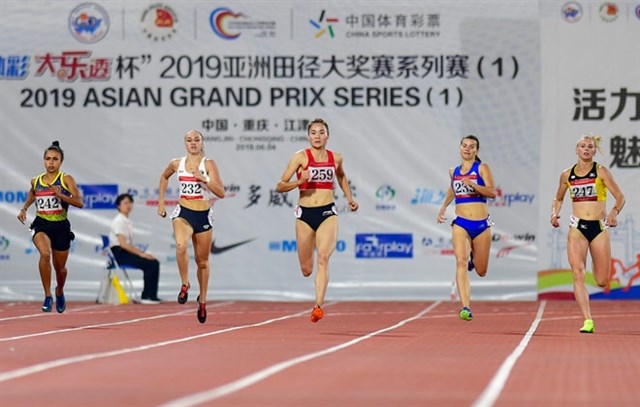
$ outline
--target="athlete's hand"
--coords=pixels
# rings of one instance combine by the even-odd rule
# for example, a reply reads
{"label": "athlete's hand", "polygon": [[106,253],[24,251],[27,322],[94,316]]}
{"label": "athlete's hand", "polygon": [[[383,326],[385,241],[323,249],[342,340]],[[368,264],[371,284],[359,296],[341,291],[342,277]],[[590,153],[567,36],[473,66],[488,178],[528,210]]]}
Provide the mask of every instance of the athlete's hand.
{"label": "athlete's hand", "polygon": [[551,224],[554,228],[558,228],[560,225],[558,220],[560,217],[560,216],[554,213],[553,213],[550,220]]}
{"label": "athlete's hand", "polygon": [[353,212],[357,211],[359,207],[359,206],[356,201],[352,201],[354,200],[350,201],[349,202],[349,209]]}
{"label": "athlete's hand", "polygon": [[438,215],[437,219],[437,223],[440,224],[444,223],[447,218],[446,217],[446,208],[441,208]]}
{"label": "athlete's hand", "polygon": [[477,184],[472,181],[469,177],[466,177],[462,179],[462,183],[466,186],[470,187],[471,189],[475,190],[475,186],[477,186]]}
{"label": "athlete's hand", "polygon": [[301,171],[299,179],[300,182],[303,183],[309,180],[309,170],[304,170],[302,171]]}
{"label": "athlete's hand", "polygon": [[617,225],[617,213],[613,208],[608,215],[605,220],[606,224],[610,227],[616,227]]}
{"label": "athlete's hand", "polygon": [[18,220],[23,224],[25,224],[26,218],[26,211],[22,209],[21,209],[17,217]]}
{"label": "athlete's hand", "polygon": [[61,192],[61,187],[57,185],[44,184],[54,193],[54,195],[59,198],[60,198],[63,196]]}
{"label": "athlete's hand", "polygon": [[158,208],[157,212],[160,217],[165,218],[167,214],[166,215],[165,205],[160,203],[158,204]]}

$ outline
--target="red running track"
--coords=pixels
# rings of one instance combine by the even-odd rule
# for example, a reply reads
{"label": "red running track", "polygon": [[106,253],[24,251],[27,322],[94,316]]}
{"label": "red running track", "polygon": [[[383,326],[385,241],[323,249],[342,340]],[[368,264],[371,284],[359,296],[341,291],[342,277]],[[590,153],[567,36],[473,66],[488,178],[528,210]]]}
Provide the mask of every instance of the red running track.
{"label": "red running track", "polygon": [[342,302],[325,304],[325,318],[315,325],[309,321],[310,307],[302,303],[250,302],[210,302],[208,322],[201,326],[195,316],[195,303],[180,304],[110,306],[71,302],[64,314],[43,314],[36,303],[0,303],[0,406],[66,405],[71,406],[180,406],[203,405],[228,406],[428,406],[640,406],[640,301],[592,301],[597,333],[590,335],[577,332],[582,323],[575,301],[552,302],[478,302],[473,305],[475,319],[470,323],[457,319],[458,304],[446,302]]}

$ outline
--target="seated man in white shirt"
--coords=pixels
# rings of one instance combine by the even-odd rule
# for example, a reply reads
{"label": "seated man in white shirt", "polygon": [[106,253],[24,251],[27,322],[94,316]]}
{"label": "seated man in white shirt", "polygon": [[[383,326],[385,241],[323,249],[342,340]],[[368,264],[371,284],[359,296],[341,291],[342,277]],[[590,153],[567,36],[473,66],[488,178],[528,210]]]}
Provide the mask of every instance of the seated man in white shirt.
{"label": "seated man in white shirt", "polygon": [[133,208],[133,197],[128,193],[118,195],[115,202],[119,212],[113,220],[111,224],[109,239],[112,253],[119,265],[141,269],[144,274],[144,287],[141,296],[141,304],[158,304],[162,302],[157,296],[159,276],[159,262],[154,256],[141,250],[137,247],[133,245],[133,228],[129,215]]}

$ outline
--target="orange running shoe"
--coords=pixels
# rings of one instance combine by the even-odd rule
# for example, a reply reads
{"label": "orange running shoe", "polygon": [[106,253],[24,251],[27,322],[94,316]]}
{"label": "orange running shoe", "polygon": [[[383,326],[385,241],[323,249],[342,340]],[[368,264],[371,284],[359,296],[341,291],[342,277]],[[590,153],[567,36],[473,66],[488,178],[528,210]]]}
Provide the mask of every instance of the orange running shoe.
{"label": "orange running shoe", "polygon": [[322,319],[324,315],[323,311],[319,305],[315,305],[313,309],[311,315],[310,320],[315,323]]}

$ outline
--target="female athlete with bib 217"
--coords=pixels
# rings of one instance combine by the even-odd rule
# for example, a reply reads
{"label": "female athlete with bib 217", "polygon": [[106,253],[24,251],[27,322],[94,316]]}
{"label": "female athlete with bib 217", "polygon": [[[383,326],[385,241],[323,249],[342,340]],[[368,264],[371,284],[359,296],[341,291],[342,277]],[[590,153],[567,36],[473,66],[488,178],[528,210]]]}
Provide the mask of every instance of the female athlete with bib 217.
{"label": "female athlete with bib 217", "polygon": [[[600,287],[606,287],[610,275],[611,259],[611,251],[608,227],[615,227],[617,223],[617,216],[624,206],[625,198],[610,172],[592,159],[599,149],[600,136],[584,135],[578,141],[576,147],[578,163],[562,172],[559,186],[552,204],[551,225],[555,228],[559,227],[559,214],[566,191],[569,189],[572,202],[572,213],[570,217],[567,245],[568,258],[573,274],[574,295],[584,319],[580,333],[594,333],[595,327],[590,311],[589,296],[585,282],[587,252],[590,252],[593,262],[593,276]],[[617,201],[607,215],[606,208],[607,189],[611,191]]]}
{"label": "female athlete with bib 217", "polygon": [[473,317],[470,307],[470,284],[468,272],[475,268],[477,274],[482,277],[486,275],[490,253],[491,239],[490,228],[492,224],[488,213],[487,198],[495,198],[496,194],[493,181],[493,177],[489,166],[481,161],[477,155],[479,148],[479,139],[471,134],[463,138],[460,143],[460,155],[463,162],[458,166],[449,170],[451,182],[437,219],[437,223],[443,223],[446,219],[446,208],[455,197],[455,209],[456,217],[452,223],[452,236],[456,266],[456,282],[462,305],[459,315],[460,319],[471,321]]}
{"label": "female athlete with bib 217", "polygon": [[[328,124],[322,119],[316,119],[309,123],[307,130],[310,148],[296,152],[290,160],[284,173],[276,188],[278,192],[283,193],[299,188],[300,194],[298,204],[295,210],[297,250],[302,274],[307,277],[313,273],[314,248],[317,250],[317,271],[315,280],[316,302],[311,315],[311,322],[318,322],[324,315],[322,308],[329,280],[329,272],[328,267],[329,259],[336,247],[338,224],[333,192],[335,178],[346,197],[351,211],[357,211],[358,205],[353,199],[347,178],[343,168],[343,156],[326,149],[329,133]],[[290,181],[295,172],[297,179]]]}

